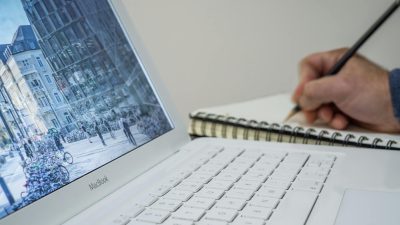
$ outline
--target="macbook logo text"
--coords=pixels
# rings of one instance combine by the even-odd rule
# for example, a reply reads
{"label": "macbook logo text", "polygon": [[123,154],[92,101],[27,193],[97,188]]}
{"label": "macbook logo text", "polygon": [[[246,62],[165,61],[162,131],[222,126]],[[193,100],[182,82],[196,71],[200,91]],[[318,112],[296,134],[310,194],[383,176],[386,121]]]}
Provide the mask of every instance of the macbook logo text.
{"label": "macbook logo text", "polygon": [[89,186],[90,190],[92,191],[98,188],[103,185],[109,181],[107,176],[102,177],[104,178],[100,178],[96,180],[98,181],[90,183]]}

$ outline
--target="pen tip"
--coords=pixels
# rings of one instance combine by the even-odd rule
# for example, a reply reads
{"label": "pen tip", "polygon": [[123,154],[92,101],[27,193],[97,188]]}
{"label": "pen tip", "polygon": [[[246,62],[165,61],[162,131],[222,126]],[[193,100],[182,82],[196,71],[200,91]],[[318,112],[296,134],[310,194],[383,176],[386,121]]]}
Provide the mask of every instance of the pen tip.
{"label": "pen tip", "polygon": [[286,118],[285,118],[283,122],[286,122],[298,112],[302,110],[301,109],[300,105],[296,105],[289,113]]}
{"label": "pen tip", "polygon": [[297,113],[296,110],[292,109],[294,110],[291,110],[284,120],[283,122],[286,122]]}

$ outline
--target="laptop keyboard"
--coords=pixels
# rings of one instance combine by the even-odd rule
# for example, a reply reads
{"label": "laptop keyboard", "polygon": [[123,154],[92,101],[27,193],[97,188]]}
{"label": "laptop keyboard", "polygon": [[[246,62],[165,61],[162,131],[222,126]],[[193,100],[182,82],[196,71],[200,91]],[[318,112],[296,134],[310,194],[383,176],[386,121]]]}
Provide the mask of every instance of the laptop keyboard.
{"label": "laptop keyboard", "polygon": [[201,225],[261,225],[265,224],[270,225],[304,225],[321,191],[335,161],[336,157],[330,154],[292,152],[288,153],[256,150],[248,150],[237,148],[227,148],[214,146],[206,149],[192,162],[187,165],[183,169],[167,178],[147,195],[126,212],[122,213],[120,217],[114,220],[114,225],[146,225],[153,224],[186,225],[196,224]]}

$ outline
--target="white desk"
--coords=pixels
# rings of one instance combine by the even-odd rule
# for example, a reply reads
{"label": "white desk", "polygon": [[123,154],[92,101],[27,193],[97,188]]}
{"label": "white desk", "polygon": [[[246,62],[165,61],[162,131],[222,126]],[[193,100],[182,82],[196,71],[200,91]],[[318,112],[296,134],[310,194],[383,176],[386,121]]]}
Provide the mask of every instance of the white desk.
{"label": "white desk", "polygon": [[[166,1],[146,0],[125,0],[136,28],[173,98],[178,106],[179,111],[186,119],[187,113],[197,108],[244,100],[273,93],[292,90],[297,81],[297,64],[300,59],[311,52],[352,45],[359,37],[380,15],[392,2],[392,0],[223,0],[170,0]],[[400,66],[400,9],[367,43],[362,49],[362,53],[386,67],[391,68]]]}

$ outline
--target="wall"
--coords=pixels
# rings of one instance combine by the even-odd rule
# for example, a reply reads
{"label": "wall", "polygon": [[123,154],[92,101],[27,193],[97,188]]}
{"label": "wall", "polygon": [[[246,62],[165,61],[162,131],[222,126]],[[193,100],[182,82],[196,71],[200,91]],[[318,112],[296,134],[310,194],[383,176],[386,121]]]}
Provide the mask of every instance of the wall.
{"label": "wall", "polygon": [[[304,56],[312,52],[352,45],[392,2],[391,0],[242,0],[201,0],[197,1],[181,0],[158,1],[154,0],[124,0],[135,26],[163,80],[176,104],[181,115],[186,119],[187,113],[197,108],[244,100],[279,92],[292,90],[297,81],[297,63]],[[362,53],[389,69],[400,65],[400,9],[362,49]]]}

